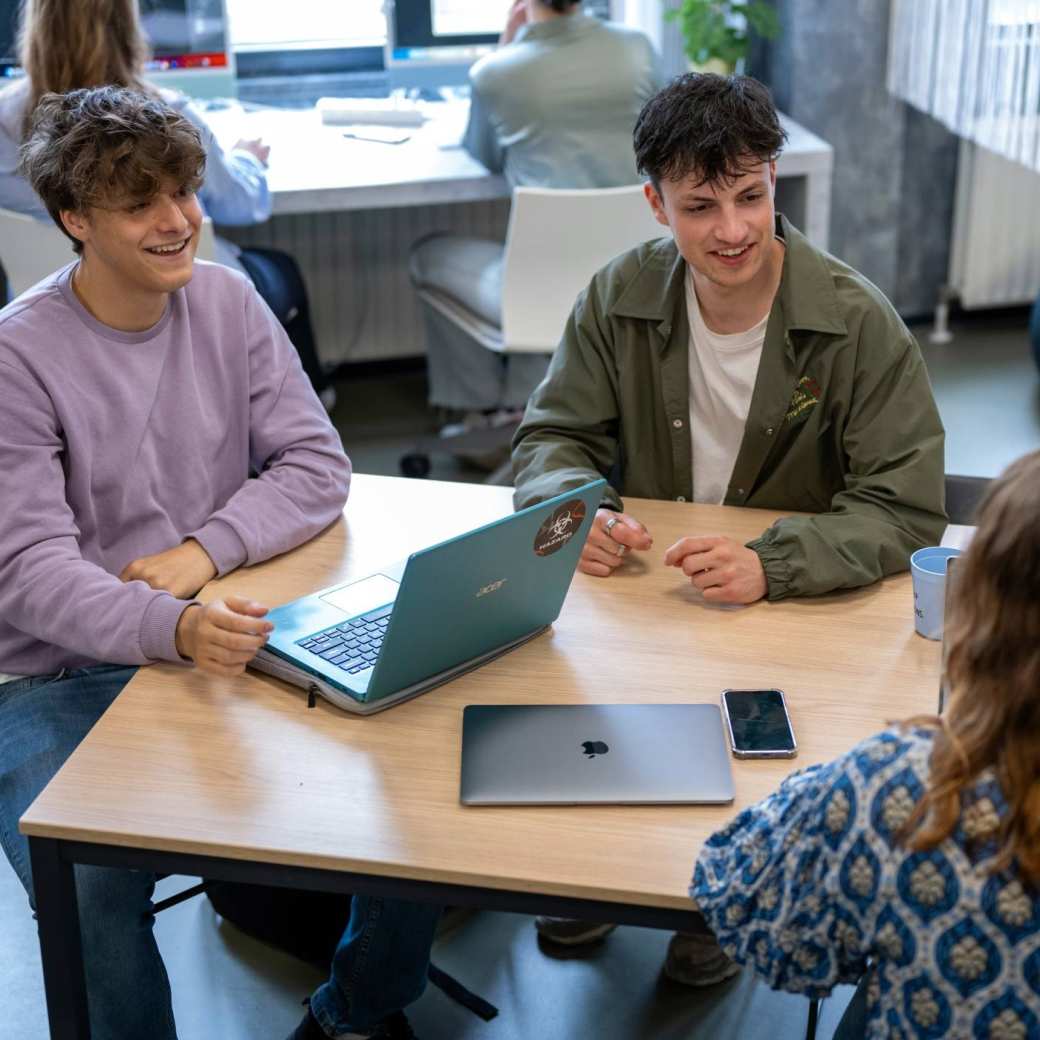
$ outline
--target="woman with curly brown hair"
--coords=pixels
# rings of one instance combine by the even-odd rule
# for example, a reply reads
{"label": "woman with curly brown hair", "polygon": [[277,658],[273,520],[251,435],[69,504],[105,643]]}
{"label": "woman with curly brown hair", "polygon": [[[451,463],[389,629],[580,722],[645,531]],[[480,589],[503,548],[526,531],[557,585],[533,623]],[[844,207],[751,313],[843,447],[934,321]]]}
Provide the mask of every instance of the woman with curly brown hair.
{"label": "woman with curly brown hair", "polygon": [[992,485],[981,507],[976,538],[958,564],[947,625],[949,709],[943,717],[914,718],[867,740],[835,762],[803,770],[788,779],[774,795],[744,812],[708,842],[699,859],[690,892],[728,955],[764,976],[771,986],[819,998],[838,984],[862,980],[839,1036],[1040,1038],[1040,451],[1018,460]]}

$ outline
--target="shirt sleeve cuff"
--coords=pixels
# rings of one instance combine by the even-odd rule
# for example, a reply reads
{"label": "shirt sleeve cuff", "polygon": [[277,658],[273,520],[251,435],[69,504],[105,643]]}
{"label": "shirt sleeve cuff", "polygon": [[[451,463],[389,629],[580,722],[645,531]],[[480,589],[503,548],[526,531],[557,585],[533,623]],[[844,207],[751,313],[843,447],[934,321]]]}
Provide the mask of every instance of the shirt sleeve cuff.
{"label": "shirt sleeve cuff", "polygon": [[155,596],[142,617],[140,632],[140,642],[142,655],[150,661],[169,661],[182,664],[185,660],[178,652],[176,646],[176,628],[185,609],[196,601],[180,600],[168,594]]}
{"label": "shirt sleeve cuff", "polygon": [[223,520],[212,519],[198,530],[186,536],[197,541],[211,559],[217,571],[217,576],[223,576],[246,562],[248,557],[247,549],[236,531]]}
{"label": "shirt sleeve cuff", "polygon": [[764,536],[746,543],[746,547],[755,552],[759,556],[767,581],[767,599],[773,601],[782,599],[797,593],[792,587],[793,577],[793,570],[783,550]]}
{"label": "shirt sleeve cuff", "polygon": [[237,160],[241,160],[254,167],[257,173],[263,175],[266,169],[264,165],[257,156],[251,152],[241,148],[235,148],[230,152]]}

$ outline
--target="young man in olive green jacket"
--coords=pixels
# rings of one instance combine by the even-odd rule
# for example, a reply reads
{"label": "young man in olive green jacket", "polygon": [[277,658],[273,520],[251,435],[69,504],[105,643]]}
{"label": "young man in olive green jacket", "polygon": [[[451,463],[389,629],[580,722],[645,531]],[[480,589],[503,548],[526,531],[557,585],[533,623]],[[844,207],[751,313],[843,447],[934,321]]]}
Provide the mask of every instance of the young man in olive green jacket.
{"label": "young man in olive green jacket", "polygon": [[[883,294],[860,274],[812,246],[773,206],[774,163],[784,136],[766,89],[749,78],[688,75],[676,80],[647,103],[635,129],[636,152],[651,207],[674,237],[642,245],[605,266],[579,297],[545,381],[533,394],[513,446],[518,509],[601,475],[615,475],[580,562],[584,571],[605,576],[621,565],[626,552],[650,549],[650,533],[623,509],[620,495],[790,510],[814,515],[781,519],[745,547],[715,536],[684,538],[665,554],[714,602],[749,602],[863,586],[907,567],[911,551],[939,540],[943,531],[944,434],[918,346]],[[736,434],[727,438],[712,437],[715,422]],[[701,488],[701,473],[725,475]]]}
{"label": "young man in olive green jacket", "polygon": [[[650,550],[653,536],[636,518],[624,512],[620,495],[714,503],[807,513],[779,520],[746,546],[712,533],[684,536],[664,554],[713,603],[745,603],[859,587],[906,568],[913,550],[940,540],[944,527],[944,436],[918,346],[883,294],[860,274],[814,247],[774,208],[775,162],[785,136],[766,88],[748,78],[689,74],[674,81],[646,104],[636,125],[633,141],[649,204],[672,237],[642,245],[605,266],[578,299],[544,383],[532,395],[512,448],[518,509],[605,474],[612,480],[578,564],[588,574],[607,576],[624,564],[626,553]],[[706,926],[698,933],[676,935],[669,946],[666,974],[689,985],[711,985],[737,972]],[[543,917],[536,922],[543,939],[572,946],[604,937],[615,926]]]}

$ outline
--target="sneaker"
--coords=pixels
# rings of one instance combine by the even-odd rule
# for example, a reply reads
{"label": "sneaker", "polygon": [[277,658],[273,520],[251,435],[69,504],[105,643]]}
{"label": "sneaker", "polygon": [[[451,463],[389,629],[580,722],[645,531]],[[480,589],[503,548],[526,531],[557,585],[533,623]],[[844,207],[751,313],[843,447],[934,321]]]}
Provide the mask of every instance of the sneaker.
{"label": "sneaker", "polygon": [[478,411],[472,411],[464,413],[456,419],[441,426],[438,431],[438,437],[445,439],[460,437],[468,433],[489,428],[489,422],[486,413]]}
{"label": "sneaker", "polygon": [[[374,1031],[362,1033],[348,1033],[339,1035],[336,1040],[417,1040],[405,1015],[400,1011],[386,1018]],[[328,1036],[321,1028],[308,1007],[305,1017],[287,1040],[329,1040]]]}
{"label": "sneaker", "polygon": [[549,942],[564,946],[579,946],[593,943],[603,939],[618,926],[611,923],[600,923],[549,916],[538,916],[535,920],[535,927],[539,936]]}
{"label": "sneaker", "polygon": [[490,428],[499,428],[504,426],[517,425],[522,421],[525,409],[521,407],[519,408],[501,408],[494,411],[486,416],[487,423]]}
{"label": "sneaker", "polygon": [[693,987],[706,987],[715,985],[735,975],[741,970],[739,965],[725,954],[712,934],[675,933],[670,940],[664,967],[664,974],[674,982]]}

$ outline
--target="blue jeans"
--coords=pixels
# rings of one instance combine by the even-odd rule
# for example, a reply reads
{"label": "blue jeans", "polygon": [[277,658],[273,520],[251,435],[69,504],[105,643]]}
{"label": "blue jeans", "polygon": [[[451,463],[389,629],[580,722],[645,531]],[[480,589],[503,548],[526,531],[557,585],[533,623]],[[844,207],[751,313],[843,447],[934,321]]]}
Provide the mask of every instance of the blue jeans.
{"label": "blue jeans", "polygon": [[[75,868],[92,1040],[176,1040],[169,981],[153,933],[152,897],[155,875],[140,871],[79,865]],[[27,678],[0,685],[0,844],[35,906],[27,839],[18,832],[18,820],[135,673],[135,667],[104,665],[47,676]],[[312,997],[313,1012],[329,1036],[354,1031],[364,1032],[420,996],[425,985],[431,947],[440,908],[370,897],[354,896],[349,924],[334,955],[331,977]]]}
{"label": "blue jeans", "polygon": [[[75,869],[91,1029],[93,1040],[173,1040],[176,1036],[168,978],[153,933],[152,896],[155,876],[139,871],[78,865]],[[30,904],[35,906],[27,839],[18,832],[18,820],[134,674],[134,667],[102,666],[0,684],[0,843],[29,896]]]}
{"label": "blue jeans", "polygon": [[334,954],[330,979],[316,990],[310,1001],[311,1011],[324,1032],[333,1037],[352,1032],[367,1032],[389,1015],[418,999],[425,987],[432,943],[440,913],[440,907],[355,894],[352,903],[350,920]]}

